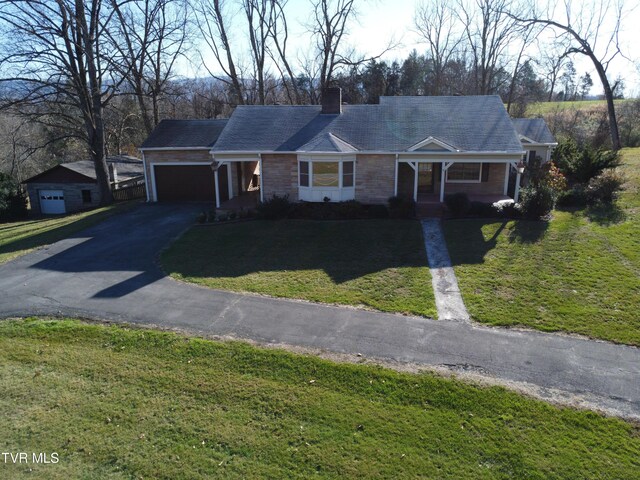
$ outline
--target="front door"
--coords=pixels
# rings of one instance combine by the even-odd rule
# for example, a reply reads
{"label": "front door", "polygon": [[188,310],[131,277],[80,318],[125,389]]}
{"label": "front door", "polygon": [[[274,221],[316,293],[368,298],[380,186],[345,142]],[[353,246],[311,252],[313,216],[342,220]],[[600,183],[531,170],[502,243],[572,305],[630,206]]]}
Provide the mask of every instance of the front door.
{"label": "front door", "polygon": [[418,163],[418,194],[434,193],[434,163]]}

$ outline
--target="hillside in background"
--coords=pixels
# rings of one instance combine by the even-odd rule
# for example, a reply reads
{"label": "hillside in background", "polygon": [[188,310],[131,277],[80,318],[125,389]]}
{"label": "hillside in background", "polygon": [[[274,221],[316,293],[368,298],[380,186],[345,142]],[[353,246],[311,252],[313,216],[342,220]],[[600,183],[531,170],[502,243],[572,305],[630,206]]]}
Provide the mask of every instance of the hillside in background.
{"label": "hillside in background", "polygon": [[[576,140],[581,145],[590,145],[596,148],[607,148],[611,146],[606,102],[602,100],[586,100],[582,101],[538,102],[528,104],[525,117],[540,117],[544,118],[553,134],[559,141],[569,138]],[[640,99],[621,99],[615,101],[620,137],[623,147],[635,147],[640,146]]]}
{"label": "hillside in background", "polygon": [[[575,101],[538,102],[531,103],[527,108],[526,113],[528,117],[533,117],[542,116],[559,111],[570,110],[606,110],[606,104],[605,100],[577,100]],[[636,101],[633,99],[621,99],[613,101],[618,109],[620,106]]]}

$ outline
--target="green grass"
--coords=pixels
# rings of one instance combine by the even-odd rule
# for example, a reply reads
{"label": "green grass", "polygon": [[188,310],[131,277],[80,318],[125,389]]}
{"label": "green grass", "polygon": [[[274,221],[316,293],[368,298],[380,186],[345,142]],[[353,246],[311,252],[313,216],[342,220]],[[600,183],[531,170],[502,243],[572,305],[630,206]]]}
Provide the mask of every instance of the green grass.
{"label": "green grass", "polygon": [[615,208],[555,211],[551,222],[480,220],[458,220],[445,222],[445,236],[466,306],[475,320],[494,325],[521,325],[547,331],[559,330],[578,333],[601,339],[640,346],[640,194],[640,149],[624,149],[624,165],[621,169],[629,180],[626,190]]}
{"label": "green grass", "polygon": [[259,221],[192,228],[162,255],[163,268],[175,278],[213,288],[330,303],[364,306],[382,311],[408,313],[434,317],[436,313],[435,304],[420,224],[414,221],[402,220],[320,221],[283,220],[279,221]]}
{"label": "green grass", "polygon": [[0,264],[4,263],[37,248],[56,242],[93,225],[115,214],[131,207],[136,202],[113,204],[113,205],[75,214],[0,224]]}
{"label": "green grass", "polygon": [[640,431],[637,425],[585,411],[556,407],[495,387],[480,388],[430,374],[399,373],[377,367],[337,363],[275,350],[266,350],[239,343],[220,343],[163,332],[84,324],[74,320],[29,320],[0,322],[0,446],[3,452],[57,452],[61,461],[55,465],[13,465],[0,463],[0,477],[13,479],[122,478],[466,478],[636,478],[640,467]]}
{"label": "green grass", "polygon": [[[583,101],[568,101],[564,102],[560,101],[550,102],[538,102],[528,105],[526,113],[528,117],[542,116],[557,112],[557,111],[572,110],[581,110],[606,109],[606,101],[602,100],[585,100]],[[623,99],[613,101],[616,107],[631,100]]]}

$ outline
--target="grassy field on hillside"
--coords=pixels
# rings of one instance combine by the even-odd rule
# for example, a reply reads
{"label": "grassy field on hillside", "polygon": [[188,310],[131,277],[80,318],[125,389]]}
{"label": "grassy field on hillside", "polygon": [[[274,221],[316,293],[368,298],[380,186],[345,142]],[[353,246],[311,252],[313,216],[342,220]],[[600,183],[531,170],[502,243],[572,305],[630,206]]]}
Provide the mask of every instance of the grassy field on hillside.
{"label": "grassy field on hillside", "polygon": [[548,331],[562,330],[640,346],[640,148],[622,150],[624,164],[621,169],[628,179],[625,191],[614,208],[591,208],[575,211],[554,211],[550,222],[521,220],[513,221],[471,219],[446,221],[444,227],[448,246],[466,306],[475,321],[496,325],[520,325]]}
{"label": "grassy field on hillside", "polygon": [[[606,109],[606,100],[579,100],[577,101],[569,101],[563,102],[559,101],[551,102],[536,102],[528,105],[526,115],[528,117],[532,117],[543,116],[557,111],[577,109],[591,110],[592,109]],[[633,100],[622,99],[618,100],[614,100],[614,104],[618,106],[624,103]]]}
{"label": "grassy field on hillside", "polygon": [[57,452],[60,462],[52,465],[14,465],[0,462],[0,478],[94,479],[155,478],[161,479],[240,478],[567,478],[636,478],[640,467],[640,429],[632,424],[590,412],[556,407],[496,387],[482,388],[428,374],[405,374],[371,366],[338,364],[312,357],[258,348],[240,343],[221,343],[155,331],[85,324],[72,320],[30,320],[0,321],[0,446],[3,452]]}

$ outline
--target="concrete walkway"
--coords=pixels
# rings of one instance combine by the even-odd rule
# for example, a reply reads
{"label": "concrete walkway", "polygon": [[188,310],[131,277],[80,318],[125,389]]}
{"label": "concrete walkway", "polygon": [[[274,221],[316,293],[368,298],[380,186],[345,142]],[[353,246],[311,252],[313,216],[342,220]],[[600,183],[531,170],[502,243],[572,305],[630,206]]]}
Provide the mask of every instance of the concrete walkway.
{"label": "concrete walkway", "polygon": [[432,279],[432,283],[439,320],[453,320],[469,322],[470,317],[464,304],[453,268],[451,262],[439,219],[433,218],[422,220],[423,235]]}
{"label": "concrete walkway", "polygon": [[538,396],[564,402],[598,407],[611,413],[640,419],[640,349],[554,334],[482,327],[468,323],[380,313],[210,290],[180,283],[164,276],[157,264],[157,255],[161,248],[192,223],[197,208],[185,206],[144,206],[114,217],[73,237],[0,266],[0,317],[35,315],[59,315],[106,320],[189,331],[197,334],[229,336],[270,344],[287,344],[343,354],[361,353],[365,358],[425,366],[472,375],[525,390]]}

